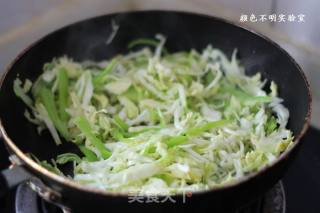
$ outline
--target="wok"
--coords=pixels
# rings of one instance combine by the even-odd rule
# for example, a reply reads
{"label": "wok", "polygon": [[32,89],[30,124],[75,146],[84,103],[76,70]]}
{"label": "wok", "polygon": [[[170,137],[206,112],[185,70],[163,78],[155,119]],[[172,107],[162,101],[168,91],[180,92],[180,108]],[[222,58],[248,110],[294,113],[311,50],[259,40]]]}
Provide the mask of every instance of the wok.
{"label": "wok", "polygon": [[[90,19],[73,24],[51,33],[30,46],[19,55],[8,68],[1,81],[0,103],[1,131],[7,148],[11,156],[12,168],[2,172],[1,178],[1,192],[23,181],[28,181],[30,186],[46,199],[74,212],[111,212],[134,211],[145,212],[149,211],[156,212],[172,211],[179,212],[208,210],[209,209],[226,212],[237,208],[259,197],[275,184],[283,175],[287,168],[292,162],[300,146],[300,139],[307,130],[311,111],[311,97],[309,85],[301,69],[292,57],[274,42],[259,34],[219,18],[190,13],[169,11],[142,11],[110,14]],[[159,33],[167,37],[166,47],[171,52],[193,49],[201,50],[210,44],[226,53],[229,58],[235,48],[239,49],[238,55],[249,76],[261,71],[263,78],[275,81],[279,86],[280,97],[284,99],[284,105],[291,111],[288,126],[293,132],[295,137],[294,145],[280,156],[273,164],[269,165],[258,172],[248,175],[236,182],[206,191],[194,193],[190,196],[178,195],[170,197],[177,202],[168,201],[163,203],[141,203],[137,202],[129,203],[128,194],[112,193],[84,187],[66,178],[56,175],[41,167],[25,154],[32,153],[39,158],[49,160],[60,153],[78,151],[72,143],[65,143],[57,147],[47,131],[39,135],[35,126],[25,119],[23,114],[26,107],[20,99],[16,97],[13,91],[13,81],[19,75],[21,79],[29,78],[33,81],[41,74],[43,65],[56,57],[66,55],[77,61],[90,60],[98,61],[109,58],[117,54],[128,52],[127,44],[134,39],[141,38],[152,38]],[[111,43],[107,42],[112,30],[112,21],[120,27]],[[61,169],[71,175],[72,168],[68,166]]]}

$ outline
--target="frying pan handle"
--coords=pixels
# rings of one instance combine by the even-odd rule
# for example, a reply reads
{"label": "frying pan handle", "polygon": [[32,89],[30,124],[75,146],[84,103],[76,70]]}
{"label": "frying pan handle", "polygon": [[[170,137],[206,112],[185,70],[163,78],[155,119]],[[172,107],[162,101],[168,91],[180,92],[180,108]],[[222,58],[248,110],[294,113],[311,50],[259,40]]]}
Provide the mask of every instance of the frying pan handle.
{"label": "frying pan handle", "polygon": [[[64,213],[71,213],[70,209],[62,204],[61,203],[61,194],[52,189],[48,187],[38,178],[37,178],[25,169],[23,164],[20,160],[16,155],[11,155],[8,159],[12,162],[10,167],[1,171],[2,167],[0,170],[0,200],[7,195],[10,189],[14,188],[14,187],[23,182],[27,182],[27,183],[32,190],[36,192],[39,196],[47,201],[52,203],[62,209]],[[0,144],[2,139],[0,132]],[[0,149],[3,148],[5,147],[0,147]]]}
{"label": "frying pan handle", "polygon": [[71,213],[71,210],[67,207],[60,203],[61,198],[61,194],[48,187],[39,179],[33,176],[21,166],[13,166],[12,168],[6,169],[0,172],[0,199],[2,199],[6,195],[8,191],[16,186],[21,183],[27,181],[27,183],[32,190],[36,192],[39,196],[47,201],[52,203],[63,210],[64,213]]}
{"label": "frying pan handle", "polygon": [[61,193],[49,187],[42,182],[43,181],[38,178],[34,177],[32,177],[27,183],[31,189],[37,193],[40,197],[48,202],[49,202],[58,207],[64,212],[62,213],[72,213],[72,211],[66,206],[62,203],[62,197]]}
{"label": "frying pan handle", "polygon": [[0,198],[1,198],[6,195],[8,191],[18,185],[18,184],[30,179],[31,175],[30,173],[26,171],[23,167],[19,166],[14,166],[14,167],[3,170],[0,174]]}
{"label": "frying pan handle", "polygon": [[[31,174],[24,169],[21,162],[19,160],[15,155],[12,155],[8,158],[11,162],[11,166],[8,167],[10,168],[3,169],[5,168],[1,167],[0,172],[0,199],[7,195],[7,192],[18,184],[27,180],[31,177]],[[4,138],[3,140],[2,136],[0,132],[0,143],[2,143],[3,143]],[[4,147],[3,144],[1,144],[0,150],[1,149],[5,149],[5,145]],[[3,157],[1,159],[2,163],[5,159]]]}

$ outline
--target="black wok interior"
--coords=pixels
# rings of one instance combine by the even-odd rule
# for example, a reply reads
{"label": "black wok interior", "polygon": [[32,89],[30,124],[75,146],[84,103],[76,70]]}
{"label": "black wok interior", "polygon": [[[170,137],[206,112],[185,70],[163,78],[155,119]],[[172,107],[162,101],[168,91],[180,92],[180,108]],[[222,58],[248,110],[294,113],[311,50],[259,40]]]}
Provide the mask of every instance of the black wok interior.
{"label": "black wok interior", "polygon": [[[279,86],[280,96],[284,99],[284,103],[290,112],[290,118],[288,126],[297,137],[303,126],[308,110],[308,91],[302,75],[290,57],[277,46],[253,33],[215,18],[209,18],[205,16],[196,16],[185,13],[150,11],[145,12],[108,15],[77,23],[52,33],[31,47],[28,51],[21,55],[8,72],[1,88],[0,99],[0,115],[4,128],[11,139],[25,152],[31,152],[41,159],[52,159],[59,153],[76,150],[72,143],[66,143],[60,146],[56,146],[49,133],[45,131],[39,136],[36,130],[36,126],[28,122],[23,114],[26,107],[21,100],[17,98],[13,92],[13,82],[17,75],[22,79],[28,78],[32,80],[36,79],[42,71],[43,64],[50,61],[54,58],[65,55],[77,61],[90,60],[102,60],[107,59],[117,54],[128,52],[127,44],[135,38],[153,38],[156,34],[161,33],[167,37],[166,46],[170,52],[193,49],[201,50],[209,44],[224,51],[230,57],[234,49],[238,48],[238,55],[248,74],[253,74],[260,71],[264,78],[275,81]],[[112,19],[120,27],[114,39],[110,44],[105,43],[112,30],[111,23]]]}

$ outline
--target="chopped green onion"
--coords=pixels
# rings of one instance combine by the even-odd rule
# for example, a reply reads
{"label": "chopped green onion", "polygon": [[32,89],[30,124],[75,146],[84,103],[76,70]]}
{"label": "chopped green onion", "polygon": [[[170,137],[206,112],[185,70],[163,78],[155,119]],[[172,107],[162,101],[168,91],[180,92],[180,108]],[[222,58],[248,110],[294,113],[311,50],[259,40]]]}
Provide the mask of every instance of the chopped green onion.
{"label": "chopped green onion", "polygon": [[122,141],[125,137],[123,131],[119,130],[121,129],[115,128],[111,130],[110,133],[113,139],[117,141]]}
{"label": "chopped green onion", "polygon": [[92,144],[94,146],[98,149],[103,159],[106,159],[110,157],[111,155],[111,153],[97,137],[93,134],[93,131],[87,119],[83,116],[80,116],[75,119],[75,123],[77,126],[86,137]]}
{"label": "chopped green onion", "polygon": [[57,76],[58,80],[58,99],[59,111],[61,119],[61,120],[66,121],[67,121],[69,116],[68,115],[66,111],[66,109],[68,105],[68,95],[69,97],[68,90],[68,76],[66,70],[62,68],[63,69],[60,69]]}
{"label": "chopped green onion", "polygon": [[129,126],[124,122],[126,121],[124,121],[117,115],[115,116],[114,116],[113,120],[117,127],[118,127],[124,131],[128,131]]}
{"label": "chopped green onion", "polygon": [[175,146],[180,145],[186,142],[187,142],[188,138],[188,136],[175,136],[170,138],[166,141],[165,142],[168,146],[170,148]]}
{"label": "chopped green onion", "polygon": [[89,149],[84,146],[85,145],[80,145],[79,148],[81,152],[85,155],[86,159],[90,162],[94,162],[99,160],[95,153]]}
{"label": "chopped green onion", "polygon": [[61,154],[57,156],[57,158],[56,162],[59,164],[64,164],[70,162],[76,162],[78,165],[81,161],[81,158],[77,155],[73,153],[63,153],[65,154]]}
{"label": "chopped green onion", "polygon": [[160,125],[161,127],[165,127],[166,126],[166,122],[163,114],[159,108],[158,110],[157,110],[160,121]]}
{"label": "chopped green onion", "polygon": [[62,172],[55,166],[51,164],[45,160],[41,161],[39,161],[38,164],[39,164],[43,167],[47,169],[49,171],[59,175],[62,175]]}
{"label": "chopped green onion", "polygon": [[267,103],[271,101],[272,99],[272,97],[268,96],[252,96],[244,92],[239,89],[228,87],[224,89],[226,90],[226,91],[243,101],[248,102],[256,102]]}
{"label": "chopped green onion", "polygon": [[274,116],[270,116],[272,117],[269,117],[265,125],[265,131],[268,136],[270,134],[277,128],[278,124],[277,126],[277,121],[275,117]]}
{"label": "chopped green onion", "polygon": [[39,91],[40,98],[45,108],[48,113],[49,117],[52,121],[54,125],[62,136],[66,139],[70,138],[69,137],[69,134],[67,128],[66,123],[62,122],[59,117],[58,114],[55,103],[54,94],[51,92],[52,91],[45,86],[42,86]]}
{"label": "chopped green onion", "polygon": [[95,87],[100,86],[103,82],[105,78],[113,69],[117,63],[118,61],[115,59],[113,59],[106,67],[103,71],[98,74],[94,79],[93,77],[93,84]]}
{"label": "chopped green onion", "polygon": [[131,137],[136,136],[143,133],[153,131],[158,131],[162,128],[158,127],[148,127],[141,129],[137,131],[129,132],[125,134],[127,138],[128,137]]}
{"label": "chopped green onion", "polygon": [[227,120],[220,120],[218,121],[209,122],[199,127],[196,127],[188,129],[185,134],[189,136],[197,136],[201,134],[214,128],[220,127],[225,125],[231,122]]}

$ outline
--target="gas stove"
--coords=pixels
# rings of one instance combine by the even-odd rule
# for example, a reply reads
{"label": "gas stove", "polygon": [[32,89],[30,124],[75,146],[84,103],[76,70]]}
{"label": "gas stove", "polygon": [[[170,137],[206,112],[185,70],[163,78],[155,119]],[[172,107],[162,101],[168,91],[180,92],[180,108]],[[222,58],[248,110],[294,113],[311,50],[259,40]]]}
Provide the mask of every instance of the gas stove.
{"label": "gas stove", "polygon": [[[5,213],[65,213],[61,209],[47,202],[42,199],[33,191],[30,188],[27,184],[21,184],[13,191],[11,196],[10,201],[7,201]],[[261,198],[247,206],[242,208],[234,213],[286,213],[286,198],[283,183],[280,181],[268,192]]]}
{"label": "gas stove", "polygon": [[[320,204],[319,200],[320,190],[320,140],[320,130],[311,127],[304,138],[303,144],[301,150],[292,166],[281,181],[280,181],[263,196],[245,207],[235,212],[236,213],[302,213],[300,212],[316,213],[320,213]],[[63,213],[63,211],[55,206],[44,201],[33,191],[29,188],[27,184],[20,184],[16,189],[12,190],[4,200],[0,200],[0,213]],[[6,168],[9,164],[3,143],[0,143],[0,169]]]}

